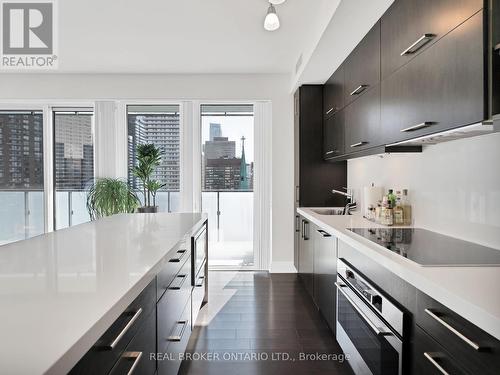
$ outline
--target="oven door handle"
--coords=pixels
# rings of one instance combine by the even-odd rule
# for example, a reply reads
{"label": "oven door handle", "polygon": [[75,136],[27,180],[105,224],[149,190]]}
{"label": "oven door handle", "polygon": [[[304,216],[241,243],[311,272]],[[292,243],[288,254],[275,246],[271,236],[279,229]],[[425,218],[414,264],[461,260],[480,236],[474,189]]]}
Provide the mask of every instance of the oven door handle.
{"label": "oven door handle", "polygon": [[350,288],[344,284],[340,284],[339,282],[335,282],[335,287],[336,285],[338,292],[339,290],[352,306],[361,316],[377,335],[383,335],[385,336],[394,334],[390,331],[386,330],[379,327],[374,323],[371,320],[367,315],[356,303],[342,288]]}

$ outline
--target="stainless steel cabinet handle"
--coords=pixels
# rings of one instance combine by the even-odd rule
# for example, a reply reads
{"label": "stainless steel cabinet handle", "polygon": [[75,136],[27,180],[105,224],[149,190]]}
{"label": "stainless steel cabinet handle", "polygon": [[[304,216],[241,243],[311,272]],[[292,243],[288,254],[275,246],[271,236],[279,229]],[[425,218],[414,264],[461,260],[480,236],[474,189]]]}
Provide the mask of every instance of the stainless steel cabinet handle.
{"label": "stainless steel cabinet handle", "polygon": [[362,142],[358,142],[350,145],[351,148],[359,147],[365,145],[369,143],[365,141],[360,141]]}
{"label": "stainless steel cabinet handle", "polygon": [[424,311],[430,316],[462,340],[477,351],[484,349],[479,345],[467,337],[456,329],[450,325],[431,310],[429,309],[425,309]]}
{"label": "stainless steel cabinet handle", "polygon": [[177,342],[181,341],[187,325],[188,321],[186,320],[182,320],[184,321],[178,321],[173,329],[171,334],[167,339],[167,341],[176,342]]}
{"label": "stainless steel cabinet handle", "polygon": [[350,96],[358,95],[359,94],[366,90],[369,86],[370,85],[361,84],[363,85],[360,85],[354,90],[350,93]]}
{"label": "stainless steel cabinet handle", "polygon": [[336,286],[338,291],[341,292],[351,305],[361,316],[366,323],[370,326],[377,335],[390,335],[393,333],[386,331],[382,330],[374,324],[364,312],[358,307],[356,303],[347,293],[343,291],[343,288],[348,288],[348,286],[344,284],[340,284],[339,282],[334,282],[335,286]]}
{"label": "stainless steel cabinet handle", "polygon": [[426,352],[424,352],[424,356],[430,361],[439,372],[444,375],[450,375],[436,360],[435,358],[438,356],[438,353]]}
{"label": "stainless steel cabinet handle", "polygon": [[181,289],[182,286],[187,278],[187,275],[185,274],[181,274],[183,275],[177,275],[172,282],[168,288],[170,290],[177,290]]}
{"label": "stainless steel cabinet handle", "polygon": [[402,132],[409,132],[417,130],[428,127],[434,124],[434,122],[424,122],[399,130]]}
{"label": "stainless steel cabinet handle", "polygon": [[295,218],[296,220],[295,227],[295,231],[298,232],[300,232],[300,218],[297,214]]}
{"label": "stainless steel cabinet handle", "polygon": [[333,150],[329,150],[331,151],[327,151],[325,154],[325,155],[329,155],[334,153],[336,151]]}
{"label": "stainless steel cabinet handle", "polygon": [[324,237],[331,237],[331,235],[325,231],[320,229],[318,229],[317,232],[321,234]]}
{"label": "stainless steel cabinet handle", "polygon": [[330,114],[334,109],[334,107],[330,108],[327,112],[326,110],[326,115]]}
{"label": "stainless steel cabinet handle", "polygon": [[178,250],[176,254],[177,256],[173,258],[170,259],[169,262],[180,262],[188,252],[186,251],[188,250],[181,249],[183,250]]}
{"label": "stainless steel cabinet handle", "polygon": [[124,336],[141,314],[143,310],[140,308],[134,313],[133,313],[132,317],[129,321],[116,337],[109,345],[102,346],[102,349],[107,350],[113,350],[119,342]]}
{"label": "stainless steel cabinet handle", "polygon": [[400,55],[402,56],[412,54],[416,52],[435,37],[437,35],[427,33],[425,34],[424,34],[419,38],[416,41],[403,51],[402,51]]}

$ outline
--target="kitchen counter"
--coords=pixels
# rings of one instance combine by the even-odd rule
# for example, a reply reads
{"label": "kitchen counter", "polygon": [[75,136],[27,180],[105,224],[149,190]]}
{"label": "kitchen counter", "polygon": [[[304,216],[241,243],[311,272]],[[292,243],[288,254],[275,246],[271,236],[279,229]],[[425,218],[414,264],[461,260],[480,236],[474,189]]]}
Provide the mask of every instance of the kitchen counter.
{"label": "kitchen counter", "polygon": [[407,282],[457,313],[496,338],[500,340],[500,294],[496,290],[500,282],[500,267],[423,267],[347,230],[346,228],[375,228],[384,226],[366,220],[359,214],[349,216],[333,215],[329,216],[317,214],[309,208],[298,208],[297,212],[318,226],[352,247]]}
{"label": "kitchen counter", "polygon": [[0,367],[10,374],[60,374],[67,373],[123,311],[153,279],[166,260],[166,254],[196,226],[206,220],[206,215],[198,213],[161,214],[121,214],[10,244],[0,246],[0,320],[1,324]]}

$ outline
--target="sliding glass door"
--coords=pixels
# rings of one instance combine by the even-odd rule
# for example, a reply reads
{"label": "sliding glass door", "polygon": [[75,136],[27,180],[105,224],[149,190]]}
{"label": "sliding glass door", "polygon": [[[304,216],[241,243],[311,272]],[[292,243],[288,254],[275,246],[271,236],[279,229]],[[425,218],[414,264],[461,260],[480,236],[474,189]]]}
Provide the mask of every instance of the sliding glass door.
{"label": "sliding glass door", "polygon": [[94,147],[93,108],[53,108],[54,146],[53,150],[55,190],[54,217],[55,229],[59,229],[89,221],[90,217],[86,208],[86,191],[94,180]]}
{"label": "sliding glass door", "polygon": [[0,245],[34,236],[44,232],[44,210],[43,195],[44,187],[43,148],[43,111],[31,111],[0,111]]}
{"label": "sliding glass door", "polygon": [[254,131],[254,116],[253,105],[212,105],[201,105],[201,167],[202,211],[209,214],[209,239],[210,243],[209,264],[212,268],[233,268],[252,267],[255,261],[254,252]]}

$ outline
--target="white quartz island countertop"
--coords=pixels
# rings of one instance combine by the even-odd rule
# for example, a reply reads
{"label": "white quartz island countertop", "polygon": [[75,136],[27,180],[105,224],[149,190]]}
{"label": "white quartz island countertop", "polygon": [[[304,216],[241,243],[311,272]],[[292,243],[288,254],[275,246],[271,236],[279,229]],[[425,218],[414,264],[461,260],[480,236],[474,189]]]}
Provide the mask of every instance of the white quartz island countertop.
{"label": "white quartz island countertop", "polygon": [[452,310],[493,336],[500,340],[500,293],[498,289],[500,285],[500,267],[450,267],[446,266],[432,267],[424,267],[417,264],[347,230],[347,228],[376,228],[382,226],[367,220],[358,214],[350,216],[321,215],[316,213],[309,208],[298,208],[297,212],[324,230],[337,237],[364,255],[387,269],[387,272],[391,272]]}
{"label": "white quartz island countertop", "polygon": [[56,374],[66,374],[123,311],[153,279],[164,263],[168,252],[194,227],[206,219],[205,215],[198,213],[159,214],[121,214],[10,244],[0,246],[0,372],[11,375]]}

